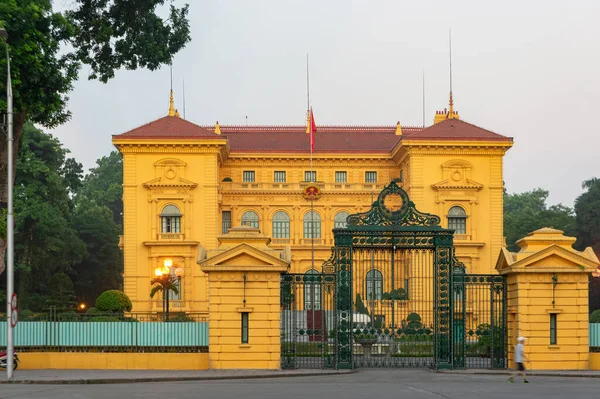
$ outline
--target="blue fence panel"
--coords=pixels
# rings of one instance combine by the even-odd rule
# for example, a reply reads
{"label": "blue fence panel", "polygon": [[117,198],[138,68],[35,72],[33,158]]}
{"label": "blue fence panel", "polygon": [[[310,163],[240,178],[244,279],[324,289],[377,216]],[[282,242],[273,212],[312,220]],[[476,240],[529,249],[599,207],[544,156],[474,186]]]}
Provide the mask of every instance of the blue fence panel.
{"label": "blue fence panel", "polygon": [[169,322],[167,323],[138,323],[138,340],[137,345],[148,347],[159,346],[176,346],[180,347],[191,346],[208,346],[208,322]]}
{"label": "blue fence panel", "polygon": [[600,323],[590,323],[589,328],[589,339],[590,347],[600,347]]}
{"label": "blue fence panel", "polygon": [[85,346],[89,347],[96,346],[133,346],[133,336],[134,332],[132,326],[138,323],[128,322],[56,322],[55,326],[58,338],[58,346]]}
{"label": "blue fence panel", "polygon": [[[208,346],[208,322],[70,322],[26,321],[18,323],[15,329],[15,346],[20,347],[121,347],[125,346],[156,347],[191,347]],[[7,321],[0,321],[0,348],[6,346]]]}

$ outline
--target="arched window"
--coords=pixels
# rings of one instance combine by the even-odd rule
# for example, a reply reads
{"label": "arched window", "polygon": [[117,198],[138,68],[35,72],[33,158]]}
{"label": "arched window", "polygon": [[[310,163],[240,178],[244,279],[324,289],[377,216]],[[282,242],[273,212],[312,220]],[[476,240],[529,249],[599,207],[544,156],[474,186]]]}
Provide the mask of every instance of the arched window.
{"label": "arched window", "polygon": [[366,275],[366,300],[378,300],[382,299],[383,289],[383,276],[381,272],[377,270],[369,270]]}
{"label": "arched window", "polygon": [[290,238],[290,219],[287,213],[282,211],[279,211],[274,214],[272,222],[272,238]]}
{"label": "arched window", "polygon": [[319,272],[313,269],[309,269],[305,274],[304,283],[304,305],[305,310],[321,310],[321,288],[319,276]]}
{"label": "arched window", "polygon": [[248,226],[256,228],[259,228],[259,218],[257,214],[255,212],[251,211],[246,211],[242,216],[241,222],[242,226]]}
{"label": "arched window", "polygon": [[336,214],[334,218],[334,228],[343,228],[347,227],[347,223],[346,220],[349,215],[349,213],[344,211],[341,211]]}
{"label": "arched window", "polygon": [[181,215],[180,211],[178,207],[174,205],[166,205],[163,209],[160,215],[161,219],[161,233],[181,233]]}
{"label": "arched window", "polygon": [[304,217],[304,238],[321,238],[321,219],[319,215],[315,212],[308,212]]}
{"label": "arched window", "polygon": [[466,221],[467,215],[465,211],[462,207],[458,206],[453,206],[448,212],[448,229],[454,229],[456,234],[466,234]]}

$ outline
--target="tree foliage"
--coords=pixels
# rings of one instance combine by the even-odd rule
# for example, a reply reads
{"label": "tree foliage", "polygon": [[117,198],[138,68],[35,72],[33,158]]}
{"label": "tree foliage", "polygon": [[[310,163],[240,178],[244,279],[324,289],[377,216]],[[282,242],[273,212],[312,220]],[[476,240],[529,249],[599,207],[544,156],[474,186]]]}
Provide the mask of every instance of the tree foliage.
{"label": "tree foliage", "polygon": [[[28,120],[47,127],[55,127],[67,121],[71,115],[67,107],[68,95],[83,63],[90,66],[89,78],[107,82],[120,67],[132,70],[142,67],[154,70],[170,62],[174,54],[181,50],[191,38],[187,19],[188,5],[178,8],[170,5],[167,19],[159,16],[158,7],[165,5],[166,0],[74,0],[69,3],[71,9],[64,12],[54,11],[52,0],[3,0],[0,4],[0,22],[8,33],[7,43],[10,48],[14,114],[14,152],[17,153],[24,124]],[[7,148],[0,146],[0,204],[5,210],[7,199]],[[75,190],[77,171],[74,164],[67,162],[65,171],[70,189]],[[6,77],[7,66],[6,57],[0,57],[0,72]],[[6,113],[6,98],[0,98],[0,113]],[[0,254],[4,253],[6,246],[5,237],[0,237]],[[6,79],[0,79],[0,93],[6,93]],[[4,269],[4,257],[0,255],[0,274]]]}
{"label": "tree foliage", "polygon": [[112,212],[105,206],[99,205],[86,197],[78,197],[73,213],[72,222],[81,240],[86,244],[86,256],[72,268],[75,279],[75,288],[78,298],[85,303],[91,303],[104,291],[116,288],[121,288],[123,267],[122,252],[118,246],[119,236],[119,230],[113,218]]}
{"label": "tree foliage", "polygon": [[89,174],[85,177],[78,195],[81,197],[86,197],[99,205],[107,207],[112,213],[113,219],[120,231],[122,231],[123,219],[123,189],[122,185],[123,179],[123,163],[122,156],[118,151],[113,151],[109,156],[105,156],[98,160],[95,168],[90,169]]}
{"label": "tree foliage", "polygon": [[115,290],[109,290],[102,293],[97,299],[95,304],[96,309],[101,312],[115,312],[120,313],[132,310],[132,304],[129,298],[126,294],[121,291]]}
{"label": "tree foliage", "polygon": [[[14,205],[16,226],[15,231],[15,266],[18,285],[17,290],[25,300],[30,299],[35,303],[30,305],[25,302],[24,306],[31,306],[31,310],[42,310],[39,308],[45,301],[44,295],[49,295],[49,282],[56,273],[70,273],[74,265],[81,261],[86,255],[85,245],[78,235],[71,222],[71,214],[72,206],[69,189],[70,185],[65,175],[68,150],[64,149],[58,140],[51,135],[43,132],[29,123],[24,126],[24,131],[17,161],[17,177],[15,183]],[[68,162],[72,165],[76,164],[75,160]],[[37,300],[34,294],[42,295]]]}
{"label": "tree foliage", "polygon": [[546,201],[548,197],[548,191],[539,188],[528,192],[517,194],[505,194],[504,199],[504,232],[508,249],[512,251],[517,251],[518,247],[515,242],[524,237],[531,232],[544,227],[552,227],[563,231],[567,236],[574,236],[576,231],[575,224],[575,216],[572,209],[561,204],[549,206],[547,206]]}
{"label": "tree foliage", "polygon": [[74,291],[73,283],[70,277],[64,273],[58,273],[51,277],[49,285],[48,299],[47,299],[45,308],[47,310],[54,306],[57,312],[64,312],[68,310],[75,310],[77,307],[77,303]]}
{"label": "tree foliage", "polygon": [[578,248],[582,250],[590,245],[598,255],[600,252],[600,178],[594,178],[583,182],[582,187],[587,190],[579,196],[575,201],[576,223],[576,230],[578,240],[576,244]]}

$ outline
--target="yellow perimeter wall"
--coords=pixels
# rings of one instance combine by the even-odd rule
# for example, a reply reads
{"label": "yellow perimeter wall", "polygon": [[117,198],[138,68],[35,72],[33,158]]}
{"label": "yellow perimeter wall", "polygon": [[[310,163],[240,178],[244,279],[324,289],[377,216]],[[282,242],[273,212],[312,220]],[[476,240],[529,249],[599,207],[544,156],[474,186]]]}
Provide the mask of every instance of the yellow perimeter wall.
{"label": "yellow perimeter wall", "polygon": [[129,370],[208,370],[208,353],[87,353],[43,352],[26,352],[19,354],[20,363],[18,368],[23,370],[32,369],[94,369],[99,370],[104,369]]}

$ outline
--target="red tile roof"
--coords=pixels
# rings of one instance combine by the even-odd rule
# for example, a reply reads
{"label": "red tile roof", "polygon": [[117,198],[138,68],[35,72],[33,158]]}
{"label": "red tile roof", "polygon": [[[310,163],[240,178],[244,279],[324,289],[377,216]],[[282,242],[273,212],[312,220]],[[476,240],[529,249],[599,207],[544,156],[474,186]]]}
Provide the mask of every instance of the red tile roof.
{"label": "red tile roof", "polygon": [[[215,126],[200,126],[178,117],[167,116],[119,135],[112,136],[116,139],[124,139],[128,138],[141,139],[178,138],[227,139],[232,152],[310,152],[309,136],[305,131],[305,126],[220,126],[221,135],[214,134]],[[402,140],[480,140],[512,142],[512,138],[506,137],[457,119],[451,119],[425,128],[419,127],[402,127],[402,137],[395,134],[396,126],[318,126],[315,135],[315,153],[332,152],[360,152],[389,153]]]}
{"label": "red tile roof", "polygon": [[154,139],[163,138],[195,138],[199,137],[204,138],[214,138],[219,139],[220,137],[211,130],[206,129],[200,126],[181,118],[173,116],[166,116],[154,121],[113,137],[117,139],[126,138]]}
{"label": "red tile roof", "polygon": [[[305,126],[220,126],[221,134],[228,138],[231,151],[258,152],[310,152],[309,137],[305,130]],[[395,135],[396,126],[318,126],[315,135],[315,153],[324,152],[374,152],[389,153],[402,137]],[[414,128],[406,127],[403,131],[419,130],[422,128]]]}
{"label": "red tile roof", "polygon": [[503,141],[512,142],[512,138],[501,135],[458,119],[448,119],[411,134],[404,135],[407,140],[460,140]]}

